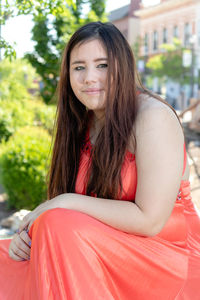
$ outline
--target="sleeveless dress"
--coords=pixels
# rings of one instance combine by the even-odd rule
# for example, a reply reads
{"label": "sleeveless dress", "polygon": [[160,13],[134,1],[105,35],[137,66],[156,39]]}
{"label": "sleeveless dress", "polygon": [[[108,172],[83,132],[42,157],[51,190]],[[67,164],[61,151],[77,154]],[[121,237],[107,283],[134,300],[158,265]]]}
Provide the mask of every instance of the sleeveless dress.
{"label": "sleeveless dress", "polygon": [[[8,251],[10,240],[0,240],[0,300],[111,300],[200,300],[200,220],[191,201],[189,181],[181,181],[180,188],[171,216],[161,232],[153,237],[141,237],[118,230],[86,214],[73,210],[57,208],[45,212],[36,219],[29,232],[32,241],[30,261],[17,262],[9,258]],[[134,155],[127,151],[125,157],[122,169],[122,177],[123,191],[121,200],[134,202],[137,185],[137,169]],[[79,169],[76,184],[76,193],[85,195],[86,185],[85,175],[89,165],[89,161],[92,145],[87,139],[82,148]],[[186,151],[184,146],[184,173],[186,162]]]}

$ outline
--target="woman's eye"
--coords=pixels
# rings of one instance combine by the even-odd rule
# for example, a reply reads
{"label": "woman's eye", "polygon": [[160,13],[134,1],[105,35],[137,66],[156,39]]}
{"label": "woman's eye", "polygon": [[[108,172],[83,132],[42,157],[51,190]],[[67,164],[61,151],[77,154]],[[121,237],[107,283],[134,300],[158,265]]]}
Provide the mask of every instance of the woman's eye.
{"label": "woman's eye", "polygon": [[79,71],[84,69],[84,67],[82,66],[77,66],[79,67],[75,67],[75,70]]}
{"label": "woman's eye", "polygon": [[96,67],[101,68],[107,68],[108,66],[108,64],[100,64]]}

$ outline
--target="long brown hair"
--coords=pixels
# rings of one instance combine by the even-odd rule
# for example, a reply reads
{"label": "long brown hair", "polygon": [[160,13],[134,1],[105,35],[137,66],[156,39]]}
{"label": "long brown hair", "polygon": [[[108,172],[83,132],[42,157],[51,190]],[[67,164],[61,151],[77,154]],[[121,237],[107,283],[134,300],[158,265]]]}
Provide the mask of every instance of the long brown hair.
{"label": "long brown hair", "polygon": [[[99,39],[107,52],[108,60],[108,74],[107,83],[108,85],[106,98],[105,117],[104,125],[99,133],[92,151],[90,175],[88,181],[86,193],[90,196],[92,192],[99,197],[113,199],[120,197],[118,192],[122,192],[121,175],[121,169],[127,147],[131,134],[133,134],[134,140],[134,145],[136,148],[136,140],[133,132],[133,128],[136,118],[138,110],[138,98],[137,93],[138,89],[154,97],[170,106],[167,102],[154,95],[142,86],[136,71],[135,62],[132,50],[124,37],[118,29],[111,23],[92,22],[82,27],[75,32],[69,41],[64,52],[61,66],[60,77],[58,88],[58,97],[57,116],[55,126],[56,131],[49,175],[48,192],[48,200],[60,194],[74,192],[80,157],[80,152],[81,146],[84,141],[88,124],[89,115],[86,108],[76,97],[71,87],[69,71],[71,50],[77,45],[86,42],[92,39]],[[110,88],[112,79],[112,88]]]}

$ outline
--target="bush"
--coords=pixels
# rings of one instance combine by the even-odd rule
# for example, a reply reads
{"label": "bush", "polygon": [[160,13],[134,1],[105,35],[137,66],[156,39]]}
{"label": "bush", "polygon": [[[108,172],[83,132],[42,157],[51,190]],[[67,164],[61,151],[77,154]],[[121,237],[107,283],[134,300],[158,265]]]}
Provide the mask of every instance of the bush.
{"label": "bush", "polygon": [[11,62],[7,59],[3,59],[5,60],[0,61],[0,72],[1,76],[0,81],[0,99],[6,101],[9,99],[17,99],[20,101],[23,99],[32,98],[28,91],[31,90],[38,90],[39,94],[39,87],[37,81],[40,79],[35,70],[26,59],[17,59]]}
{"label": "bush", "polygon": [[34,112],[30,110],[28,110],[26,106],[28,106],[24,100],[19,101],[17,100],[8,101],[10,100],[6,101],[0,101],[0,142],[3,140],[7,141],[12,134],[22,127],[34,125]]}
{"label": "bush", "polygon": [[47,190],[46,181],[46,176],[49,165],[49,159],[51,139],[50,135],[44,129],[35,127],[28,127],[19,129],[6,143],[5,141],[1,144],[0,155],[0,159],[1,181],[8,196],[8,204],[9,208],[14,208],[19,209],[24,208],[32,210],[44,200],[47,198],[46,194]]}
{"label": "bush", "polygon": [[[39,89],[38,83],[40,79],[35,70],[25,59],[19,59],[12,62],[6,59],[0,62],[0,72],[1,76],[0,81],[0,141],[7,141],[19,128],[27,126],[38,126],[48,130],[51,135],[52,131],[56,108],[55,105],[47,105],[38,99]],[[34,95],[29,93],[34,91]]]}
{"label": "bush", "polygon": [[40,101],[36,100],[29,100],[27,101],[22,99],[21,101],[17,100],[0,101],[0,142],[3,140],[7,141],[12,134],[16,132],[19,128],[27,126],[37,126],[42,127],[47,130],[51,135],[52,133],[53,125],[56,111],[56,107],[51,105],[47,105]]}
{"label": "bush", "polygon": [[54,122],[56,111],[56,106],[54,105],[48,105],[40,101],[30,101],[29,104],[29,110],[30,108],[34,115],[34,123],[35,125],[43,127],[45,129],[52,135]]}

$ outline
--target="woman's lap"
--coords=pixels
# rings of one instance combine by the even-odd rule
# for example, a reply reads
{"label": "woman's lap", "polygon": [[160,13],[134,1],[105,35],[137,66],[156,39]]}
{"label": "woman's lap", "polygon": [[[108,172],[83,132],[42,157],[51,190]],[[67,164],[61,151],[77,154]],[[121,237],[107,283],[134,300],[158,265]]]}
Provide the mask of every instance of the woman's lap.
{"label": "woman's lap", "polygon": [[[8,280],[7,276],[14,272],[13,280],[10,285],[22,287],[23,280],[23,292],[27,299],[68,299],[72,300],[99,299],[113,299],[128,300],[131,294],[136,299],[153,300],[160,299],[173,299],[180,289],[186,276],[187,266],[185,252],[165,241],[158,239],[141,237],[126,233],[113,228],[88,215],[72,210],[58,208],[45,212],[36,219],[29,232],[32,241],[30,261],[22,262],[13,262],[6,253],[9,242],[0,243],[0,250],[3,258],[3,272],[0,281],[0,285],[3,277]],[[167,291],[166,298],[162,291]]]}

